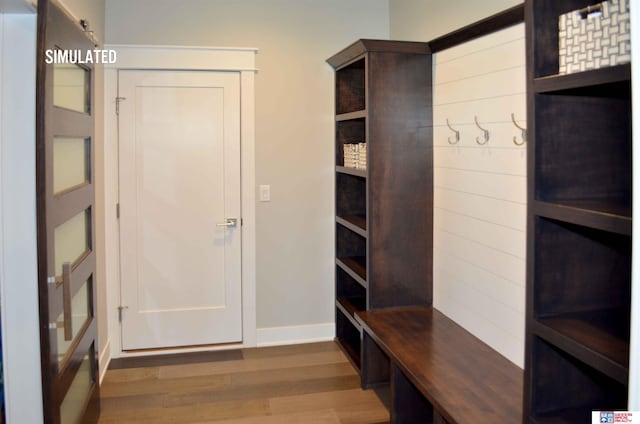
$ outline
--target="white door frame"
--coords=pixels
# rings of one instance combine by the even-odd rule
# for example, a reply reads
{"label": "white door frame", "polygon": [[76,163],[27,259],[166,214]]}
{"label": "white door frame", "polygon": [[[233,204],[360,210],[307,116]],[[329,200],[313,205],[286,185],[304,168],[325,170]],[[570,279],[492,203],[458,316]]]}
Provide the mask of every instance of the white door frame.
{"label": "white door frame", "polygon": [[[231,48],[135,45],[104,45],[105,49],[115,50],[117,59],[115,64],[105,64],[104,75],[104,102],[105,117],[104,130],[105,156],[95,161],[104,161],[105,177],[105,196],[103,203],[107,209],[105,215],[105,277],[107,293],[108,346],[100,360],[104,366],[112,358],[141,355],[140,353],[122,352],[121,332],[117,309],[120,304],[119,224],[116,216],[116,205],[118,201],[118,131],[116,109],[116,98],[118,94],[118,70],[193,70],[232,71],[240,73],[241,166],[242,250],[241,254],[243,343],[221,346],[220,349],[256,346],[256,295],[255,248],[256,244],[255,193],[255,75],[255,58],[257,48]],[[210,347],[186,349],[175,349],[170,352],[182,352],[214,349]],[[166,355],[167,350],[157,351]],[[148,355],[154,352],[144,352]]]}

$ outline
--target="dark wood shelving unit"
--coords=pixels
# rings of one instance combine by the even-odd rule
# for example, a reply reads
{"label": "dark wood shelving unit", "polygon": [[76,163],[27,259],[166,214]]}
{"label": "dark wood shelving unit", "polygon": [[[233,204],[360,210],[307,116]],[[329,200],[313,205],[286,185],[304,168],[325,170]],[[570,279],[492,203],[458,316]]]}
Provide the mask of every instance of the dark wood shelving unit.
{"label": "dark wood shelving unit", "polygon": [[628,396],[631,278],[631,100],[631,64],[558,76],[558,17],[562,14],[594,4],[589,0],[527,0],[524,5],[527,30],[528,183],[527,292],[524,423],[567,423],[590,422],[592,411],[626,409]]}
{"label": "dark wood shelving unit", "polygon": [[[399,306],[426,306],[432,303],[432,223],[433,191],[432,96],[431,54],[427,43],[368,40],[359,40],[326,61],[335,69],[336,248],[336,339],[359,370],[362,359],[361,329],[353,317],[356,312]],[[344,144],[367,143],[367,170],[344,167]]]}

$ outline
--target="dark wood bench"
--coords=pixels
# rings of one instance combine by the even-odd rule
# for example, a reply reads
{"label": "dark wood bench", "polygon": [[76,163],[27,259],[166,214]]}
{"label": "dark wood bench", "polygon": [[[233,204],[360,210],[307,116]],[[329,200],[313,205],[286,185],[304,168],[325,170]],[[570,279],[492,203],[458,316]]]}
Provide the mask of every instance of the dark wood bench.
{"label": "dark wood bench", "polygon": [[523,371],[479,339],[433,308],[403,308],[356,313],[356,318],[363,326],[363,345],[362,382],[364,388],[371,388],[391,382],[391,423],[506,424],[522,423]]}

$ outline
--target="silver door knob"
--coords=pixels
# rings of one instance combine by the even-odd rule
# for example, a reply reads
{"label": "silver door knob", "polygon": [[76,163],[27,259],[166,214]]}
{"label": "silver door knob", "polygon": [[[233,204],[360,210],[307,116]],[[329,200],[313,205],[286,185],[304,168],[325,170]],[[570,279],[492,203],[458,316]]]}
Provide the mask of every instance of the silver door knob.
{"label": "silver door knob", "polygon": [[237,227],[237,218],[228,218],[227,217],[226,222],[216,224],[217,227],[222,227],[233,228]]}

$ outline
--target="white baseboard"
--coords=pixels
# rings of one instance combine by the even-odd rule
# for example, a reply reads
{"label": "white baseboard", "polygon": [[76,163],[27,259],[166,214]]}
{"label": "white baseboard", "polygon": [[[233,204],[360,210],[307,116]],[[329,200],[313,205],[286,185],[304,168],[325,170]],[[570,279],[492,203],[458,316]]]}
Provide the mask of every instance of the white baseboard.
{"label": "white baseboard", "polygon": [[102,382],[109,366],[111,360],[110,349],[110,342],[108,340],[100,354],[99,361],[100,368],[99,372],[100,374],[99,379],[99,383],[102,384]]}
{"label": "white baseboard", "polygon": [[257,347],[307,343],[315,342],[328,341],[334,340],[335,335],[335,323],[324,323],[322,324],[315,324],[295,326],[271,327],[257,329]]}

